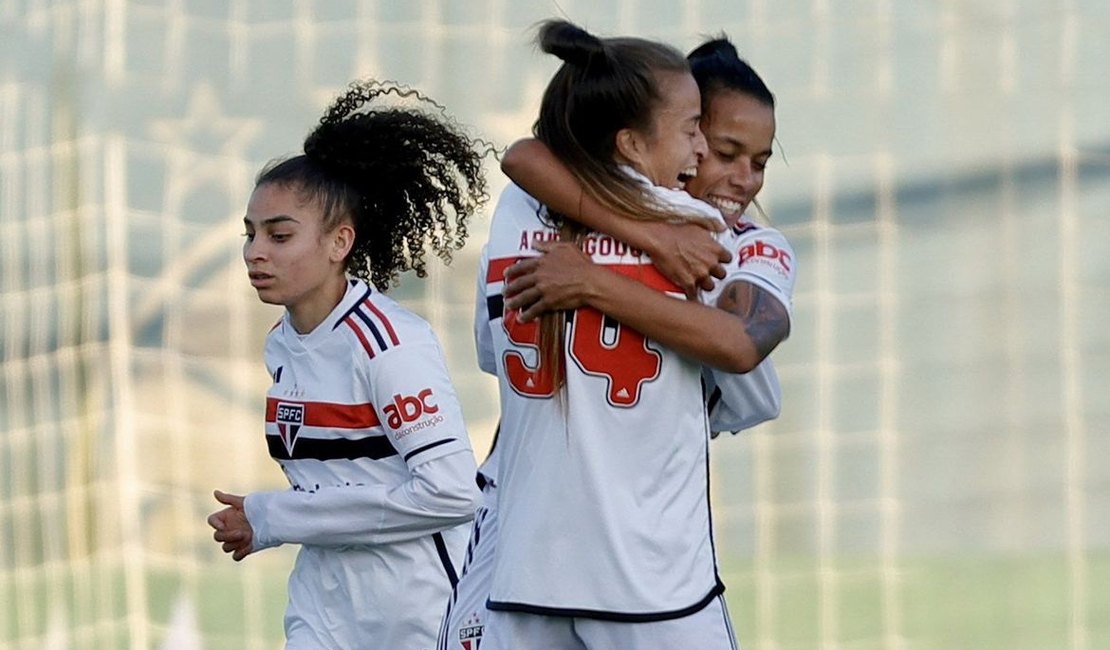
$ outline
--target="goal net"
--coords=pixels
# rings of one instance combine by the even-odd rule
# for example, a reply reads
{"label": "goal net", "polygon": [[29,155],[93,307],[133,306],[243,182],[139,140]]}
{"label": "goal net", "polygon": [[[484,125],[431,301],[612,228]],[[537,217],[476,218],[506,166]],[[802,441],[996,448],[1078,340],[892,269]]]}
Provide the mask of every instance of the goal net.
{"label": "goal net", "polygon": [[[266,454],[260,419],[268,380],[261,362],[262,340],[280,312],[259,304],[244,275],[240,221],[256,170],[268,159],[293,152],[330,99],[355,77],[392,79],[426,92],[476,134],[503,146],[528,133],[553,62],[530,44],[534,21],[561,14],[599,33],[655,36],[688,51],[707,36],[726,31],[777,94],[778,137],[761,203],[795,248],[799,271],[791,338],[773,354],[785,389],[783,415],[770,424],[713,442],[713,507],[718,556],[738,637],[747,650],[903,648],[1099,648],[1110,644],[1110,595],[1105,588],[1110,508],[1110,334],[1110,130],[1103,67],[1110,54],[1110,13],[1100,0],[923,3],[737,0],[481,0],[4,0],[0,19],[0,648],[273,648],[281,645],[285,584],[294,550],[277,548],[236,565],[220,552],[205,524],[214,487],[239,492],[283,487],[284,478]],[[435,263],[426,281],[406,278],[392,294],[431,322],[444,344],[476,448],[483,455],[497,419],[496,384],[477,370],[471,336],[473,277],[489,217],[485,213],[448,271]],[[494,194],[505,184],[491,160],[488,172]]]}

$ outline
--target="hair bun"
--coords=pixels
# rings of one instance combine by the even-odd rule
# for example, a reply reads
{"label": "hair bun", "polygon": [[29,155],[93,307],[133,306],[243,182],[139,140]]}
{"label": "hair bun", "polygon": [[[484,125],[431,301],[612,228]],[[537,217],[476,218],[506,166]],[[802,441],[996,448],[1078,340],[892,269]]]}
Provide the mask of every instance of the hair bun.
{"label": "hair bun", "polygon": [[691,61],[713,57],[718,57],[726,59],[739,59],[739,55],[737,50],[733,43],[726,36],[722,35],[717,38],[704,43],[689,53],[688,58]]}
{"label": "hair bun", "polygon": [[542,23],[538,32],[537,41],[544,52],[554,55],[569,64],[584,67],[588,65],[600,56],[604,56],[606,51],[603,43],[600,39],[574,24],[561,20],[549,20]]}

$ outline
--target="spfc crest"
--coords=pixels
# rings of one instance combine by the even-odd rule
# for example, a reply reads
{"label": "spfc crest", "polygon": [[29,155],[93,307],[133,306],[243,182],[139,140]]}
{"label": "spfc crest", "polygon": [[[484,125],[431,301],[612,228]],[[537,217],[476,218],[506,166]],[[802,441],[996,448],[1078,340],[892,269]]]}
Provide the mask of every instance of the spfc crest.
{"label": "spfc crest", "polygon": [[304,411],[305,407],[302,403],[278,402],[276,409],[276,422],[280,437],[290,457],[294,456],[293,451],[299,430],[304,422]]}
{"label": "spfc crest", "polygon": [[464,650],[478,650],[479,648],[484,629],[483,625],[477,614],[473,614],[459,630],[459,637],[461,645]]}

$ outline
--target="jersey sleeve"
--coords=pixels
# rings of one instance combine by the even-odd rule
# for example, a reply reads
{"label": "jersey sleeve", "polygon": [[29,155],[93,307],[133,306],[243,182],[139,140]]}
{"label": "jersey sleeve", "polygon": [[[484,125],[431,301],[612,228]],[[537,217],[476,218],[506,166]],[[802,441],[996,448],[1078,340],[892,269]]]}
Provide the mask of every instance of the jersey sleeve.
{"label": "jersey sleeve", "polygon": [[[770,358],[766,358],[748,373],[734,374],[708,368],[702,370],[707,389],[707,408],[711,431],[715,434],[724,431],[737,432],[778,417],[781,410],[781,389],[776,371]],[[751,283],[770,294],[784,306],[789,316],[792,312],[792,299],[796,273],[793,250],[783,235],[774,229],[751,227],[734,236],[729,243],[735,258],[726,268],[726,278],[716,284],[713,291],[702,294],[704,304],[714,305],[726,286],[738,281]]]}
{"label": "jersey sleeve", "polygon": [[478,365],[481,370],[495,376],[497,372],[496,356],[490,324],[491,318],[490,310],[493,309],[486,291],[487,283],[486,278],[489,266],[488,247],[483,246],[478,269],[475,296],[474,333]]}
{"label": "jersey sleeve", "polygon": [[449,378],[443,353],[429,327],[426,339],[409,341],[367,360],[367,376],[371,401],[374,405],[383,429],[392,445],[409,467],[461,450],[471,451],[462,411],[454,387]]}
{"label": "jersey sleeve", "polygon": [[703,378],[706,384],[707,406],[711,432],[715,435],[723,431],[736,432],[751,428],[763,422],[777,418],[781,410],[781,389],[776,371],[771,358],[766,358],[751,371],[743,374],[729,373],[709,368],[703,368]]}
{"label": "jersey sleeve", "polygon": [[312,492],[291,489],[248,494],[244,501],[244,510],[253,532],[252,550],[257,551],[287,543],[294,543],[321,546],[372,545],[397,543],[420,538],[472,520],[482,498],[475,481],[475,462],[471,451],[460,449],[411,467],[408,479],[396,486],[372,485],[352,487],[328,487]]}
{"label": "jersey sleeve", "polygon": [[775,229],[753,228],[739,235],[735,242],[734,260],[725,279],[718,286],[726,286],[736,280],[749,282],[765,290],[782,303],[788,313],[792,315],[792,300],[796,274],[794,252],[784,236]]}

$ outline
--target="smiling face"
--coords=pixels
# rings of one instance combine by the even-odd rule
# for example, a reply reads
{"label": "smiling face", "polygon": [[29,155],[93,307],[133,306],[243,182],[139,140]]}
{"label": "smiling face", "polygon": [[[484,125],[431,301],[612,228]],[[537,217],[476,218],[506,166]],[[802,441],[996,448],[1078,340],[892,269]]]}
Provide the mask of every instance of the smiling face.
{"label": "smiling face", "polygon": [[[633,129],[624,129],[618,136],[618,149],[627,161],[657,185],[676,189],[681,187],[686,177],[695,173],[700,160],[706,153],[706,142],[698,126],[701,112],[699,91],[696,82],[689,73],[668,72],[659,74],[659,87],[663,102],[653,111],[650,132],[646,133]],[[628,144],[621,144],[621,137],[629,138]]]}
{"label": "smiling face", "polygon": [[307,333],[322,321],[341,298],[345,290],[344,260],[353,241],[353,229],[346,221],[325,233],[323,225],[323,212],[317,201],[304,201],[296,189],[273,183],[257,186],[251,196],[244,221],[246,232],[243,254],[251,283],[264,303],[286,306],[297,332]]}
{"label": "smiling face", "polygon": [[765,167],[772,153],[772,146],[775,133],[775,118],[773,108],[749,95],[730,90],[720,90],[712,99],[701,124],[709,149],[698,168],[696,177],[686,184],[687,192],[719,208],[730,226],[736,223],[763,186]]}

